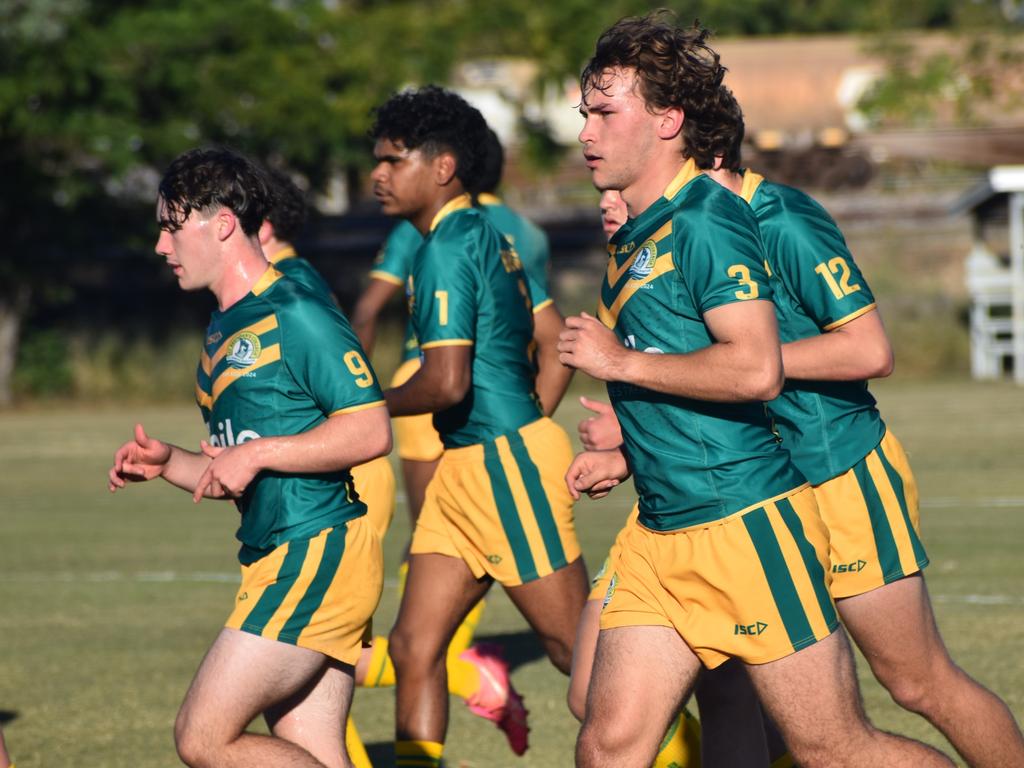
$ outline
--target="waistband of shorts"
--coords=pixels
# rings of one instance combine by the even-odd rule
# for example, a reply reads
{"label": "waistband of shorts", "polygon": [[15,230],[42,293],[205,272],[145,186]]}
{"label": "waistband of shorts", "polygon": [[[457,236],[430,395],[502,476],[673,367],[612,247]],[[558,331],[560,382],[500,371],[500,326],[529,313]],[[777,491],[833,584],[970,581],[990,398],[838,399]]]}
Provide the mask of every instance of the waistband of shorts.
{"label": "waistband of shorts", "polygon": [[746,514],[783,499],[789,498],[804,491],[809,491],[813,487],[806,482],[801,485],[772,497],[765,499],[722,517],[713,520],[700,522],[690,525],[670,530],[660,531],[647,527],[638,517],[637,524],[646,531],[660,535],[668,535],[691,532],[729,524],[741,518]]}
{"label": "waistband of shorts", "polygon": [[516,430],[499,435],[492,439],[485,442],[456,448],[445,448],[441,458],[442,463],[482,462],[484,458],[485,445],[494,444],[512,434],[516,434],[528,441],[553,430],[564,431],[554,421],[546,416],[540,418],[521,427]]}

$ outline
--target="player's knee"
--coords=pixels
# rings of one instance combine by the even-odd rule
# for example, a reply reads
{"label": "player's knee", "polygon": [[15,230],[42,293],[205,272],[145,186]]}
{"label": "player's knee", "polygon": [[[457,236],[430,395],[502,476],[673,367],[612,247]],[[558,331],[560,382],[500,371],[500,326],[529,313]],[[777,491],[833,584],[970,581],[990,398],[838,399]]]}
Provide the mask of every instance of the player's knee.
{"label": "player's knee", "polygon": [[910,676],[898,675],[884,683],[894,702],[904,709],[919,714],[923,714],[931,710],[934,702],[931,681]]}
{"label": "player's knee", "polygon": [[182,762],[191,768],[203,768],[214,763],[211,746],[207,740],[203,738],[199,730],[183,711],[179,713],[174,730],[175,747]]}
{"label": "player's knee", "polygon": [[444,659],[444,649],[426,641],[422,634],[411,631],[400,625],[396,625],[388,637],[388,652],[398,674],[403,669],[426,666],[443,663]]}
{"label": "player's knee", "polygon": [[580,732],[577,743],[577,766],[604,766],[626,764],[628,758],[638,747],[637,733],[619,718],[615,719],[610,718],[600,724],[592,720],[585,720]]}
{"label": "player's knee", "polygon": [[571,671],[572,664],[573,648],[572,644],[561,638],[550,636],[545,636],[540,639],[552,664],[560,671],[564,674],[569,675]]}

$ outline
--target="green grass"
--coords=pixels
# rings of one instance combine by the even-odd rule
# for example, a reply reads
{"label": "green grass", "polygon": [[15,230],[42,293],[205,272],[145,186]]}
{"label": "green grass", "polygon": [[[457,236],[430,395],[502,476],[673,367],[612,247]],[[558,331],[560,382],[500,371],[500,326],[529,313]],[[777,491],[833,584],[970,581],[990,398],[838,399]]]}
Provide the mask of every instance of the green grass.
{"label": "green grass", "polygon": [[[159,483],[110,496],[104,480],[113,449],[129,436],[134,420],[144,421],[151,433],[192,446],[201,438],[201,422],[193,406],[121,406],[97,408],[50,406],[0,414],[0,604],[4,613],[0,635],[0,719],[19,768],[47,766],[151,767],[177,765],[171,733],[175,712],[203,653],[230,610],[236,575],[233,508],[214,501],[193,505],[183,493]],[[1018,591],[1024,571],[1019,551],[1024,535],[1024,477],[1020,469],[1020,435],[1024,433],[1024,396],[1012,385],[929,380],[876,387],[885,417],[906,445],[922,489],[924,538],[933,562],[927,573],[940,625],[955,658],[972,674],[1002,696],[1019,717],[1024,715],[1024,669],[1019,655],[1024,643],[1024,600]],[[506,597],[493,592],[478,635],[498,636],[517,665],[513,676],[532,713],[531,751],[517,761],[494,726],[470,716],[459,701],[453,701],[448,756],[450,766],[560,768],[570,764],[577,726],[564,705],[566,682],[544,658]],[[631,489],[623,487],[604,502],[582,502],[576,518],[590,569],[598,565],[633,500]],[[379,765],[389,765],[393,694],[386,689],[358,692],[354,716]],[[923,721],[897,709],[860,664],[861,678],[868,710],[878,725],[942,746],[942,739]],[[393,574],[409,530],[401,503],[386,545],[387,573]],[[397,603],[392,579],[386,589],[377,620],[378,631],[390,627]],[[559,413],[560,422],[572,429],[583,412],[571,397]]]}

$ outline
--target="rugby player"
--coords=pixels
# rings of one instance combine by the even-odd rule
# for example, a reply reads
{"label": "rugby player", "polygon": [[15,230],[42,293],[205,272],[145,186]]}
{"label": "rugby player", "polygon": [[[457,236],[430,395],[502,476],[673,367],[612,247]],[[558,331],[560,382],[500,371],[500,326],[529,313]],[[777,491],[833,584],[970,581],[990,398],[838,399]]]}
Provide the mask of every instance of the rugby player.
{"label": "rugby player", "polygon": [[744,661],[760,696],[800,765],[948,766],[951,762],[930,747],[872,729],[861,709],[851,655],[828,591],[828,533],[817,512],[812,491],[775,439],[761,401],[772,399],[783,386],[781,356],[763,249],[752,212],[697,169],[713,158],[706,136],[724,71],[701,31],[680,29],[658,15],[620,21],[602,35],[581,79],[584,153],[598,189],[620,189],[631,219],[615,236],[597,316],[569,317],[559,345],[563,361],[609,383],[609,395],[622,428],[622,450],[584,453],[575,459],[566,480],[573,492],[603,493],[633,473],[640,501],[638,520],[626,528],[611,579],[576,758],[578,765],[650,766],[661,738],[703,665],[712,669],[732,657]]}
{"label": "rugby player", "polygon": [[899,705],[928,719],[949,741],[968,765],[981,768],[1024,764],[1024,737],[1007,705],[954,664],[939,633],[922,571],[929,561],[921,541],[917,486],[902,446],[882,420],[866,380],[888,376],[894,368],[893,352],[868,282],[856,264],[839,228],[823,207],[804,192],[769,180],[739,165],[744,128],[741,109],[727,89],[721,99],[730,150],[710,176],[750,204],[759,224],[769,260],[787,384],[768,408],[795,464],[811,483],[819,511],[830,532],[831,588],[842,622],[881,683]]}
{"label": "rugby player", "polygon": [[[157,252],[167,260],[183,290],[209,289],[217,299],[197,372],[196,399],[211,436],[196,453],[151,437],[137,423],[134,438],[117,450],[108,476],[110,491],[159,477],[191,493],[196,503],[203,497],[234,500],[242,519],[238,532],[242,577],[233,612],[201,664],[178,715],[174,735],[179,756],[189,766],[349,766],[343,730],[353,691],[353,669],[382,588],[382,557],[379,538],[353,488],[348,468],[386,454],[392,445],[388,415],[376,378],[347,322],[336,306],[270,267],[262,252],[257,234],[272,205],[271,183],[260,168],[229,150],[196,150],[182,154],[167,168],[159,187]],[[245,732],[250,722],[262,712],[271,731],[269,737]]]}
{"label": "rugby player", "polygon": [[[397,674],[396,765],[439,765],[447,724],[446,649],[457,626],[494,581],[498,581],[535,631],[557,669],[569,671],[576,620],[586,596],[586,573],[575,536],[570,495],[559,477],[572,460],[568,436],[545,415],[534,388],[535,370],[529,347],[534,336],[533,309],[548,300],[543,288],[525,273],[517,253],[473,203],[470,194],[488,131],[481,115],[458,96],[433,86],[395,95],[379,108],[371,134],[375,140],[374,190],[386,214],[410,221],[425,239],[414,260],[408,284],[414,329],[422,352],[422,366],[405,384],[384,393],[393,416],[431,412],[446,449],[430,484],[411,544],[408,580],[395,627],[390,636],[390,652]],[[522,718],[521,704],[511,698],[502,718]]]}

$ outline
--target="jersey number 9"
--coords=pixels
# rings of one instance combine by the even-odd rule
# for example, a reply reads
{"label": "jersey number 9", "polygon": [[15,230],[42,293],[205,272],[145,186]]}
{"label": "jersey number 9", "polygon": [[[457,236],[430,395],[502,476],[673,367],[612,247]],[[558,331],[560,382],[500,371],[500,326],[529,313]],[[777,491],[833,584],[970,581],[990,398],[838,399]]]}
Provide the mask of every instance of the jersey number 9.
{"label": "jersey number 9", "polygon": [[346,353],[343,359],[346,366],[355,378],[356,385],[361,388],[366,388],[372,386],[374,382],[373,374],[360,353],[354,350]]}

